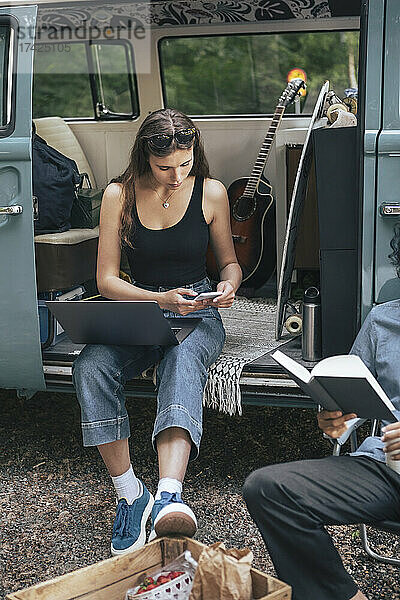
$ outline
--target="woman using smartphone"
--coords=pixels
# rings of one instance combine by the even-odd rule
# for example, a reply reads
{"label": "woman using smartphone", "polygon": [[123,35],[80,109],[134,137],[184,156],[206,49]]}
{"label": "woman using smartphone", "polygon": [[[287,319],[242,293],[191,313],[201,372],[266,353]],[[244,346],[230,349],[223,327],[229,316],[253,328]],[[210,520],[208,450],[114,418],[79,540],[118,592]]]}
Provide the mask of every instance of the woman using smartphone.
{"label": "woman using smartphone", "polygon": [[[143,122],[136,136],[127,170],[105,190],[101,209],[97,280],[100,293],[111,300],[156,300],[167,317],[197,316],[202,319],[194,331],[178,346],[163,348],[155,346],[86,346],[74,364],[74,382],[81,409],[84,446],[97,446],[114,484],[118,501],[111,542],[111,554],[118,555],[139,548],[145,543],[145,524],[151,513],[152,527],[149,539],[166,534],[194,535],[197,526],[195,514],[182,499],[182,484],[189,459],[197,456],[202,433],[202,399],[209,366],[215,362],[223,347],[225,334],[218,308],[231,306],[241,281],[241,270],[237,262],[231,235],[229,205],[225,188],[219,181],[211,179],[199,131],[188,117],[172,108],[153,112]],[[132,468],[128,443],[130,430],[123,392],[124,383],[156,363],[157,411],[152,438],[153,445],[158,455],[159,479],[155,500]],[[206,251],[210,240],[220,270],[219,297],[196,301],[197,294],[212,291],[206,275]],[[119,278],[121,247],[126,250],[133,280],[132,284]]]}

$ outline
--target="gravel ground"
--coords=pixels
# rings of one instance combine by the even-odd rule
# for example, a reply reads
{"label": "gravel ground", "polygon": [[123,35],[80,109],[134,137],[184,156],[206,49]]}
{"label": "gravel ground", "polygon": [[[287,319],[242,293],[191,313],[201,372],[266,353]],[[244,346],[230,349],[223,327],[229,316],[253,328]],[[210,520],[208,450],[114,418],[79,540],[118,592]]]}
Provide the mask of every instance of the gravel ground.
{"label": "gravel ground", "polygon": [[[0,596],[109,557],[109,539],[115,507],[111,484],[95,449],[83,449],[81,445],[78,410],[75,397],[67,394],[38,394],[28,401],[19,401],[13,392],[0,392],[2,415],[0,426]],[[329,443],[322,439],[315,424],[315,416],[310,410],[245,407],[243,417],[230,417],[211,411],[205,411],[205,428],[200,457],[189,465],[184,491],[186,499],[195,510],[200,522],[196,538],[207,544],[223,539],[229,546],[243,547],[250,546],[254,553],[254,566],[273,575],[273,567],[257,530],[249,516],[241,496],[241,488],[245,478],[252,470],[266,464],[288,460],[323,456],[330,453]],[[370,600],[400,600],[399,572],[397,568],[370,561],[363,553],[356,527],[331,527],[331,532],[343,558],[346,567]],[[156,459],[150,441],[155,406],[153,401],[139,399],[129,402],[132,432],[131,445],[135,470],[152,490],[156,489],[157,480]],[[400,540],[390,540],[386,534],[372,532],[375,544],[386,552],[400,555]]]}

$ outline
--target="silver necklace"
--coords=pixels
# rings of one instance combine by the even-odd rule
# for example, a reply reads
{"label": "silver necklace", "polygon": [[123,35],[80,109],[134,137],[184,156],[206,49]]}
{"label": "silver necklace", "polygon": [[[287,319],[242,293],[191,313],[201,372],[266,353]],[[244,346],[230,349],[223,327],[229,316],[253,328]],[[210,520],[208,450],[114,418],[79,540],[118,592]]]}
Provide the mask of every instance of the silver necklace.
{"label": "silver necklace", "polygon": [[179,188],[178,188],[175,190],[165,199],[162,198],[157,191],[153,186],[151,186],[153,190],[156,194],[160,200],[164,209],[168,209],[170,205],[169,200],[172,196]]}

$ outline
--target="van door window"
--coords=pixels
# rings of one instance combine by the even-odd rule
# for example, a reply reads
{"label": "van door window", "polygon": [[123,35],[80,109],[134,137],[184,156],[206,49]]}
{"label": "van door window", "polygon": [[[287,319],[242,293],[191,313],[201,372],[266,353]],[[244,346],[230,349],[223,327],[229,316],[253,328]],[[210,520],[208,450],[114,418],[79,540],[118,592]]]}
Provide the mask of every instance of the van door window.
{"label": "van door window", "polygon": [[138,104],[135,79],[133,73],[133,61],[129,45],[123,42],[106,41],[108,42],[75,42],[35,43],[33,106],[33,117],[60,116],[64,118],[85,119],[124,119],[138,116]]}
{"label": "van door window", "polygon": [[91,57],[93,61],[93,70],[95,78],[97,99],[96,106],[96,116],[101,119],[105,119],[122,117],[129,118],[138,115],[138,103],[135,82],[133,76],[133,66],[128,44],[117,42],[100,43],[96,42],[91,44]]}
{"label": "van door window", "polygon": [[34,118],[53,116],[59,116],[65,118],[93,118],[93,104],[89,76],[86,43],[63,43],[51,44],[35,43],[33,90],[33,114]]}
{"label": "van door window", "polygon": [[15,30],[10,25],[0,21],[0,137],[5,137],[11,134],[13,129],[14,113],[13,109],[14,83],[14,68],[15,44]]}
{"label": "van door window", "polygon": [[[197,116],[253,114],[273,114],[276,102],[287,83],[287,74],[293,69],[303,69],[307,77],[307,95],[301,99],[301,112],[306,115],[311,113],[322,83],[327,79],[339,96],[343,96],[346,88],[357,86],[358,48],[358,31],[337,31],[307,32],[298,33],[289,32],[276,34],[229,35],[163,38],[159,43],[159,51],[162,73],[165,106],[173,106],[190,115]],[[285,113],[295,112],[293,104]]]}

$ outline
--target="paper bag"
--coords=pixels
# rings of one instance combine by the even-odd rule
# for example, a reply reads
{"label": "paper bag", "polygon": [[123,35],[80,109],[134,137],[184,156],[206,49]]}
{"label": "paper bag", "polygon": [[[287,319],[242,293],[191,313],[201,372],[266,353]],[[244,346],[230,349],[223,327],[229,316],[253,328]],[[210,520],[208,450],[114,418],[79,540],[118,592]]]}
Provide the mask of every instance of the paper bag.
{"label": "paper bag", "polygon": [[239,550],[235,548],[231,549],[227,549],[223,543],[218,542],[203,550],[200,556],[189,600],[251,600],[252,594],[252,583],[250,570],[253,557],[252,552],[248,549]]}

